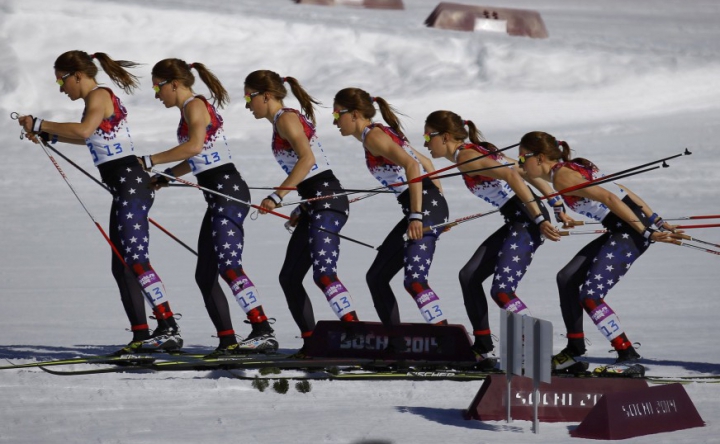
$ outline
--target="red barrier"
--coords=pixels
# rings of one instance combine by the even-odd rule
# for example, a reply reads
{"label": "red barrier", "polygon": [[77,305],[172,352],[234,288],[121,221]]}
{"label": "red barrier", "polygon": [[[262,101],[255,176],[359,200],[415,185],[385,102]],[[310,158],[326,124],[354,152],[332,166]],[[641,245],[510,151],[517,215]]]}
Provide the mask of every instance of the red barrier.
{"label": "red barrier", "polygon": [[583,438],[614,440],[704,426],[704,422],[681,384],[670,384],[629,391],[606,394],[588,414],[579,426],[570,432],[571,436]]}
{"label": "red barrier", "polygon": [[484,30],[501,31],[514,36],[526,36],[534,38],[548,38],[548,33],[544,23],[539,13],[535,11],[487,6],[476,6],[445,2],[440,2],[425,21],[426,26],[452,30],[467,31]]}
{"label": "red barrier", "polygon": [[[542,422],[581,422],[605,394],[647,388],[647,383],[644,379],[587,377],[583,378],[559,377],[552,377],[552,384],[540,383],[540,401],[538,411],[538,419]],[[483,384],[463,416],[467,419],[475,419],[483,421],[495,421],[507,419],[507,381],[505,375],[489,375]],[[512,380],[511,417],[515,419],[533,421],[533,387],[531,378],[514,376]]]}

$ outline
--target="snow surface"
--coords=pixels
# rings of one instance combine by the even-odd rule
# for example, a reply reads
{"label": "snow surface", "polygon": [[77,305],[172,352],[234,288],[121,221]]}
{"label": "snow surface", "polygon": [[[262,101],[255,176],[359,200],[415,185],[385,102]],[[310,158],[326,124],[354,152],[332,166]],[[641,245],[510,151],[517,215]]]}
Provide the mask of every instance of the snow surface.
{"label": "snow surface", "polygon": [[[18,139],[19,126],[7,117],[12,110],[58,121],[78,121],[83,105],[57,93],[51,64],[60,53],[75,48],[141,62],[142,89],[125,100],[137,151],[143,155],[173,147],[178,114],[153,100],[149,69],[161,58],[178,57],[207,64],[225,84],[234,102],[222,113],[236,163],[251,186],[277,186],[284,177],[270,154],[270,126],[244,111],[242,79],[254,69],[268,69],[296,77],[322,103],[318,130],[336,174],[347,188],[368,188],[377,185],[365,170],[359,142],[341,137],[331,123],[332,96],[343,87],[358,86],[385,98],[406,114],[404,121],[410,140],[421,149],[423,118],[435,109],[450,109],[475,122],[498,147],[513,144],[527,131],[543,130],[558,136],[609,173],[691,149],[694,155],[673,160],[668,168],[623,180],[665,217],[720,213],[717,190],[720,167],[715,144],[720,134],[720,3],[713,0],[648,1],[497,0],[495,6],[535,9],[542,14],[551,38],[536,40],[493,33],[463,33],[426,28],[422,23],[436,5],[436,0],[406,0],[405,12],[297,5],[289,0],[238,1],[144,0],[4,0],[0,5],[0,139],[8,166],[0,176],[0,357],[16,362],[108,352],[131,339],[109,267],[110,253],[106,244],[40,148]],[[31,370],[0,370],[0,443],[187,443],[214,442],[273,443],[401,443],[568,442],[570,424],[541,424],[539,436],[532,433],[531,422],[467,422],[459,416],[482,384],[478,382],[314,382],[312,392],[262,393],[222,373],[116,374],[62,378]],[[641,342],[649,373],[667,375],[720,374],[717,321],[720,305],[716,283],[720,257],[671,245],[654,245],[608,296],[631,340]],[[282,351],[292,351],[302,344],[276,280],[288,238],[280,219],[265,216],[246,223],[245,268],[259,289],[268,315],[277,318],[276,329]],[[194,257],[159,231],[153,230],[152,262],[167,286],[174,310],[183,314],[181,331],[190,351],[213,348],[217,341],[193,279]],[[469,327],[456,275],[477,246],[501,222],[497,215],[460,225],[442,236],[429,280],[455,323]],[[518,291],[535,315],[555,324],[555,350],[563,348],[562,324],[554,281],[556,273],[592,236],[575,236],[542,247]],[[151,217],[193,246],[205,204],[197,190],[174,188],[159,192]],[[684,386],[708,426],[629,440],[633,442],[720,442],[720,384],[691,384]],[[392,197],[382,195],[356,203],[343,234],[377,246],[401,215]],[[353,295],[362,320],[377,320],[363,277],[374,256],[373,250],[344,241],[339,274]],[[105,192],[60,159],[73,185],[97,220],[106,223],[110,200]],[[454,178],[443,181],[453,218],[488,209]],[[590,360],[610,363],[607,343],[586,319]],[[394,282],[404,322],[423,321],[398,279]],[[97,174],[85,149],[66,145],[62,150],[87,170]],[[317,319],[334,318],[308,277]],[[698,238],[718,243],[717,230],[705,229],[689,233]],[[231,301],[237,331],[247,332],[242,311]],[[497,332],[497,309],[491,308],[492,327]],[[253,192],[256,203],[265,192]]]}

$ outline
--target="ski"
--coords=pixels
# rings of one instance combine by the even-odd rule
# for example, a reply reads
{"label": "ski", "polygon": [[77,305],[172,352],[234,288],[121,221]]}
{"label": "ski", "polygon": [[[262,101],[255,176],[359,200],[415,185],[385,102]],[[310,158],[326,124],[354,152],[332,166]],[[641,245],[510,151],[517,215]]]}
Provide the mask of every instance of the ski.
{"label": "ski", "polygon": [[569,368],[568,371],[553,372],[553,376],[572,378],[635,378],[647,380],[649,382],[659,384],[680,383],[685,384],[694,382],[707,383],[720,383],[720,375],[702,375],[670,376],[650,375],[646,374],[646,366],[636,363],[619,364],[601,365],[589,370],[589,363],[580,360],[577,364],[583,364]]}
{"label": "ski", "polygon": [[13,364],[4,366],[0,366],[0,370],[29,368],[42,366],[46,367],[51,366],[79,364],[116,364],[120,365],[125,364],[131,365],[151,363],[155,361],[158,357],[153,354],[129,354],[127,355],[98,355],[79,358],[62,359],[42,361],[20,364]]}
{"label": "ski", "polygon": [[[243,355],[225,356],[217,358],[158,361],[133,365],[116,366],[64,371],[53,371],[54,374],[84,374],[126,372],[138,370],[163,371],[207,371],[236,369],[243,370],[276,368],[283,370],[323,371],[328,369],[357,370],[362,370],[374,372],[402,370],[425,371],[445,371],[445,369],[468,370],[474,366],[475,362],[452,362],[389,360],[345,358],[296,358],[281,354],[272,355]],[[108,364],[106,363],[90,363],[94,364]]]}
{"label": "ski", "polygon": [[153,369],[140,365],[120,366],[110,367],[94,368],[83,370],[54,370],[43,365],[39,365],[34,368],[38,368],[50,374],[60,376],[68,376],[91,375],[106,373],[144,373],[153,372]]}
{"label": "ski", "polygon": [[[241,367],[225,366],[210,366],[203,368],[208,371],[226,371],[228,375],[240,380],[297,381],[399,381],[476,381],[483,380],[492,374],[503,374],[500,370],[488,371],[444,369],[386,369],[370,370],[357,366],[340,368],[336,367],[305,366],[304,370],[274,367]],[[44,367],[38,367],[47,373],[59,376],[68,376],[91,375],[107,373],[116,373],[139,374],[163,372],[152,365],[95,368],[83,370],[56,370]],[[631,377],[645,380],[651,383],[659,384],[680,383],[685,384],[694,382],[705,383],[720,383],[720,375],[674,376],[661,376],[648,375]],[[585,374],[563,375],[560,377],[575,378],[627,378],[632,376],[610,376],[606,374],[588,372]],[[293,371],[303,372],[299,374],[289,374]],[[260,370],[250,375],[248,371]]]}
{"label": "ski", "polygon": [[[31,367],[38,367],[48,373],[61,376],[102,374],[107,373],[150,373],[170,371],[227,371],[236,379],[341,380],[444,380],[464,381],[484,379],[489,374],[496,373],[503,374],[499,370],[478,368],[474,362],[445,362],[418,360],[390,360],[363,358],[296,358],[286,353],[223,356],[211,358],[190,354],[175,356],[141,356],[135,355],[107,358],[103,357],[33,363]],[[646,368],[641,363],[604,365],[590,369],[589,363],[581,361],[578,366],[558,372],[553,372],[553,376],[571,378],[640,378],[656,383],[720,382],[720,375],[672,376],[646,375]],[[47,368],[59,364],[89,364],[91,368],[64,370]],[[287,371],[299,371],[303,374],[289,376]],[[258,371],[261,375],[247,375]],[[281,376],[265,376],[269,374]]]}
{"label": "ski", "polygon": [[[200,354],[181,351],[161,351],[149,353],[128,354],[120,355],[96,355],[84,357],[41,361],[21,364],[13,364],[5,366],[0,366],[0,370],[9,369],[16,369],[38,367],[46,367],[64,365],[87,364],[95,364],[136,365],[157,364],[165,362],[171,362],[179,365],[190,362],[203,362],[208,354]],[[280,354],[249,353],[241,355],[235,355],[231,358],[246,359],[253,359],[264,358],[267,356],[279,356],[286,357],[290,355]],[[209,358],[208,362],[215,362]]]}
{"label": "ski", "polygon": [[401,380],[424,381],[463,381],[482,380],[491,374],[503,374],[499,371],[493,371],[489,372],[481,371],[444,370],[417,370],[413,369],[397,370],[381,370],[377,371],[348,369],[343,370],[329,369],[304,373],[297,375],[288,375],[280,370],[272,373],[263,373],[252,375],[237,373],[229,368],[228,373],[234,378],[242,380],[256,380],[260,379],[297,381],[310,380],[366,381],[370,380],[383,381]]}
{"label": "ski", "polygon": [[[0,367],[0,369],[11,369],[39,367],[45,369],[53,366],[87,364],[99,365],[106,364],[115,366],[111,367],[69,371],[68,374],[84,374],[122,372],[137,369],[153,370],[157,371],[186,370],[208,370],[239,367],[259,368],[277,366],[288,368],[298,367],[301,363],[312,368],[318,368],[318,366],[356,364],[358,360],[344,358],[320,361],[311,359],[295,359],[286,354],[277,353],[273,354],[255,353],[208,358],[201,354],[187,354],[165,356],[156,354],[150,355],[95,356],[91,357],[44,361]],[[63,372],[55,371],[58,375]]]}
{"label": "ski", "polygon": [[[311,366],[306,365],[302,368],[258,367],[251,367],[245,368],[237,366],[205,367],[206,370],[224,370],[234,378],[244,380],[266,379],[283,380],[343,380],[350,381],[373,380],[405,380],[428,381],[436,380],[453,381],[483,380],[490,374],[503,374],[499,371],[485,371],[438,369],[402,369],[368,370],[359,365],[348,366],[343,363],[341,368],[334,366],[322,367],[318,364]],[[95,368],[83,370],[56,370],[40,366],[39,368],[50,374],[61,376],[67,376],[90,375],[108,373],[154,373],[160,371],[152,365],[144,366],[114,367]],[[261,370],[258,374],[250,375],[236,372],[244,372],[248,370]],[[288,376],[287,371],[297,371],[305,373]]]}

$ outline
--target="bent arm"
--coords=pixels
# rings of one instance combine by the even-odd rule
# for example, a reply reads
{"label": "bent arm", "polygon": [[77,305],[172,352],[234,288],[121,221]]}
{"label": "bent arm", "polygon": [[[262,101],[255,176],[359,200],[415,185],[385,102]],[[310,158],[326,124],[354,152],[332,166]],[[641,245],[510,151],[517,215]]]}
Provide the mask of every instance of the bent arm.
{"label": "bent arm", "polygon": [[152,161],[154,165],[167,163],[183,161],[201,153],[204,145],[207,132],[207,127],[210,122],[210,116],[204,102],[200,99],[194,99],[186,105],[184,114],[188,127],[189,137],[187,141],[165,151],[151,155]]}
{"label": "bent arm", "polygon": [[[279,188],[290,188],[295,187],[302,182],[316,164],[316,160],[303,126],[298,116],[294,113],[284,113],[279,118],[277,124],[277,128],[279,135],[289,143],[298,157],[298,161],[285,179],[281,184]],[[282,198],[291,191],[285,190],[279,189],[274,192]]]}
{"label": "bent arm", "polygon": [[95,132],[102,122],[103,119],[111,116],[114,110],[110,94],[106,89],[98,88],[88,94],[83,117],[80,123],[73,122],[61,123],[44,120],[41,127],[41,130],[50,134],[57,135],[62,142],[77,143],[81,140],[84,145],[84,140],[90,137]]}

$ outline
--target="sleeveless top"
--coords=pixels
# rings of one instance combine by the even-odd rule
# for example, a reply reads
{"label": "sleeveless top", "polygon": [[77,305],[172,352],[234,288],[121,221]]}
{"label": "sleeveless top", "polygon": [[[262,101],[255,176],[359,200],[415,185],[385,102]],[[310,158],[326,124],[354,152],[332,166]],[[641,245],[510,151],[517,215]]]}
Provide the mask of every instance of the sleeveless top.
{"label": "sleeveless top", "polygon": [[275,115],[273,119],[273,136],[271,146],[274,157],[282,169],[289,175],[299,160],[298,156],[289,142],[281,137],[277,130],[277,122],[281,115],[287,112],[295,113],[298,117],[308,140],[315,159],[315,163],[307,174],[302,180],[310,178],[330,169],[329,163],[316,134],[315,128],[307,118],[296,110],[289,108],[281,108]]}
{"label": "sleeveless top", "polygon": [[[189,128],[184,116],[184,111],[187,104],[195,98],[199,99],[203,101],[210,116],[210,122],[206,128],[206,134],[202,151],[198,154],[188,159],[191,168],[191,172],[195,175],[200,173],[225,164],[231,163],[231,154],[224,135],[223,124],[223,120],[215,108],[204,96],[196,95],[187,99],[183,104],[181,110],[181,116],[177,131],[177,139],[179,144],[186,143],[189,139]],[[222,144],[219,142],[222,138]]]}
{"label": "sleeveless top", "polygon": [[[600,202],[579,196],[562,195],[563,201],[575,212],[582,215],[599,222],[603,220],[611,211],[607,206]],[[551,181],[553,181],[555,173],[562,167],[568,168],[581,174],[588,181],[599,179],[606,176],[595,168],[586,167],[580,164],[573,162],[564,162],[560,161],[551,169]],[[621,190],[621,197],[625,192]]]}
{"label": "sleeveless top", "polygon": [[[369,171],[381,184],[385,186],[396,183],[408,182],[404,168],[396,164],[383,156],[375,156],[365,147],[364,142],[367,135],[373,128],[379,128],[389,136],[398,145],[414,159],[420,164],[421,175],[427,173],[417,158],[407,139],[399,135],[391,128],[379,123],[373,123],[366,127],[363,131],[362,135],[363,147],[365,151],[366,164]],[[396,197],[409,188],[407,184],[390,187]]]}
{"label": "sleeveless top", "polygon": [[[104,89],[109,92],[112,100],[114,110],[111,116],[103,119],[98,127],[92,135],[85,140],[93,159],[95,166],[101,165],[106,162],[129,156],[134,155],[134,148],[127,122],[127,111],[118,97],[108,88],[97,86],[94,90],[100,88]],[[83,118],[86,112],[83,111]]]}
{"label": "sleeveless top", "polygon": [[[462,176],[466,186],[473,194],[496,207],[501,207],[513,197],[515,193],[506,181],[493,178],[488,176],[478,175],[473,176],[463,173]],[[458,163],[457,159],[461,150],[468,149],[473,150],[482,155],[486,155],[502,164],[508,165],[509,161],[500,153],[492,153],[485,148],[468,142],[455,151],[455,162]]]}

